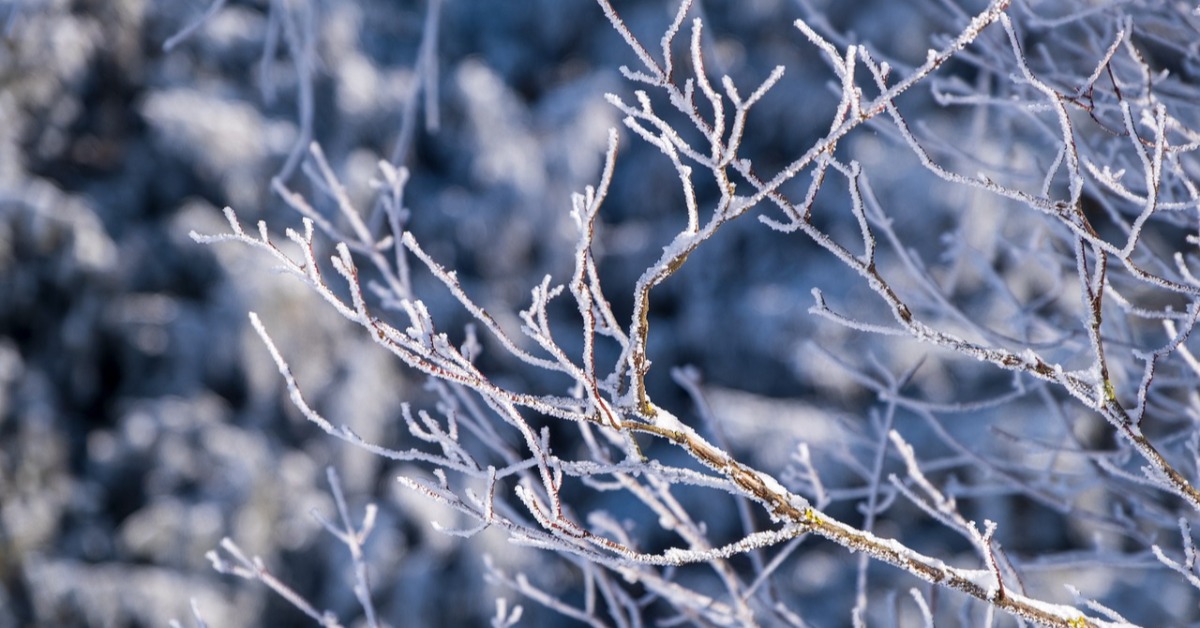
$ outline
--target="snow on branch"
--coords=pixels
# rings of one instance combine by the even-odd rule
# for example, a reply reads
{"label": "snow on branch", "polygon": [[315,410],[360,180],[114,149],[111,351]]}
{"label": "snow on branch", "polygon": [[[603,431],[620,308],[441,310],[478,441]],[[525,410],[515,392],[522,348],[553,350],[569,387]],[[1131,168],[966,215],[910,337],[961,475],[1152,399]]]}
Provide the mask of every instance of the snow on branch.
{"label": "snow on branch", "polygon": [[[1130,43],[1135,23],[1121,18],[1068,60],[1030,50],[1026,28],[1055,28],[1058,21],[1030,16],[1028,3],[994,0],[976,15],[953,14],[956,27],[913,68],[830,32],[827,24],[797,19],[797,46],[826,61],[836,105],[809,144],[765,174],[750,135],[754,111],[786,83],[783,65],[750,87],[733,76],[709,76],[702,7],[686,0],[674,11],[654,54],[608,0],[597,0],[609,23],[641,65],[620,71],[636,87],[630,95],[606,94],[630,135],[667,164],[681,195],[673,232],[652,233],[658,251],[630,284],[615,289],[600,264],[604,209],[618,174],[619,131],[610,130],[599,182],[572,196],[567,211],[577,230],[569,268],[530,284],[527,308],[501,314],[407,229],[406,170],[384,161],[377,184],[392,232],[382,237],[356,207],[319,145],[311,144],[303,169],[312,189],[337,209],[336,219],[313,208],[315,201],[277,181],[273,190],[301,217],[302,229],[284,232],[298,250],[277,246],[265,222],[249,233],[227,207],[228,233],[191,236],[200,243],[235,242],[261,251],[428,383],[437,411],[402,406],[399,418],[415,446],[397,451],[366,441],[314,408],[258,314],[249,317],[300,413],[321,431],[367,452],[416,466],[398,484],[446,507],[450,519],[432,522],[437,531],[463,539],[495,531],[517,544],[545,549],[586,578],[584,599],[567,603],[527,577],[487,565],[492,581],[565,617],[593,625],[640,625],[643,609],[661,601],[683,622],[750,625],[804,621],[771,584],[816,536],[864,557],[856,573],[854,620],[863,623],[870,607],[867,560],[881,563],[1023,621],[1074,628],[1122,624],[1123,616],[1097,601],[1079,599],[1073,607],[1022,580],[1022,562],[1001,549],[1004,521],[969,519],[957,499],[1007,493],[1141,542],[1138,529],[1179,510],[1184,557],[1177,561],[1154,543],[1143,550],[1200,590],[1188,521],[1200,514],[1196,475],[1196,386],[1200,370],[1189,336],[1200,314],[1195,251],[1163,243],[1197,242],[1195,166],[1185,159],[1200,143]],[[830,473],[817,441],[789,444],[791,463],[757,455],[771,434],[750,445],[725,437],[726,416],[709,405],[697,370],[671,371],[696,408],[672,407],[650,382],[655,296],[732,222],[754,211],[791,246],[819,252],[845,290],[811,288],[813,325],[874,343],[859,357],[847,349],[825,352],[877,406],[863,412],[842,454],[848,473]],[[982,568],[960,568],[884,535],[882,524],[902,498],[974,548]],[[1014,164],[998,164],[939,132],[907,95],[927,86],[940,106],[970,108],[978,130],[996,123],[1016,138],[982,144]],[[321,523],[351,550],[356,570],[355,593],[374,624],[363,545],[375,510],[355,527],[333,470],[329,472],[340,523]],[[213,565],[225,572],[261,581],[320,623],[335,625],[227,539]],[[913,168],[901,176],[857,148],[860,137],[880,128]],[[418,293],[412,274],[427,279],[471,325],[455,347],[431,296]],[[1087,506],[1085,471],[1136,489],[1136,496],[1112,495],[1118,515]],[[963,444],[943,415],[999,417],[977,444]],[[1120,455],[1089,450],[1072,421],[1095,416]],[[496,348],[529,378],[507,378],[476,360],[483,345]],[[1021,431],[1032,397],[1067,425]],[[925,420],[939,455],[920,454],[901,417]],[[937,75],[954,62],[981,74],[977,86],[963,87]],[[1004,459],[1008,445],[1045,452],[1042,470]],[[935,595],[909,590],[921,618],[931,626],[938,615]],[[716,532],[711,511],[735,507],[740,530]],[[946,236],[932,232],[935,201],[960,229]],[[498,600],[493,626],[514,625],[523,611]],[[983,373],[1004,378],[1001,390],[949,390],[983,381]],[[629,516],[597,506],[616,493],[628,499]],[[930,198],[887,193],[887,185],[928,187]],[[693,15],[683,63],[676,64],[675,41]],[[1088,26],[1095,17],[1085,10],[1063,23]],[[834,517],[849,500],[863,519]],[[317,240],[332,241],[334,255],[322,260]],[[784,422],[772,414],[758,429]],[[1192,441],[1192,461],[1179,454]]]}

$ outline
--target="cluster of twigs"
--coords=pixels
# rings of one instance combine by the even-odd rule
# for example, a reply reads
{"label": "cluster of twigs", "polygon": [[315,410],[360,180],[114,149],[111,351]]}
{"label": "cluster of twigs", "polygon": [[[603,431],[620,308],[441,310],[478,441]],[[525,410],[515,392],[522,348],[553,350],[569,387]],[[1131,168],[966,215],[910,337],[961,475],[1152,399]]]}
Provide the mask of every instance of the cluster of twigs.
{"label": "cluster of twigs", "polygon": [[[594,625],[640,625],[647,601],[622,583],[636,583],[655,601],[666,602],[682,620],[721,625],[804,624],[785,596],[766,584],[802,541],[814,534],[861,554],[855,619],[865,622],[867,558],[984,601],[990,607],[1042,625],[1080,627],[1126,623],[1117,611],[1080,597],[1080,607],[1050,603],[1045,592],[1025,589],[1020,560],[1005,553],[996,538],[1001,522],[970,520],[959,511],[953,487],[939,486],[892,420],[902,410],[926,418],[1005,404],[1031,393],[1061,412],[1060,392],[1106,420],[1116,435],[1116,451],[1093,455],[1080,443],[1060,445],[1087,457],[1093,473],[1140,491],[1129,514],[1089,511],[1052,478],[1035,479],[962,446],[961,457],[987,471],[1007,489],[1076,517],[1093,518],[1141,540],[1178,524],[1185,547],[1181,562],[1150,539],[1143,550],[1200,589],[1188,523],[1200,510],[1200,493],[1194,485],[1199,448],[1195,386],[1200,366],[1186,343],[1200,313],[1200,281],[1191,272],[1200,195],[1193,181],[1200,136],[1174,111],[1179,101],[1134,45],[1130,18],[1099,21],[1092,11],[1048,21],[1017,1],[995,0],[913,68],[880,59],[865,46],[846,42],[820,21],[796,21],[796,27],[829,64],[840,101],[826,134],[775,174],[761,174],[742,146],[750,112],[785,75],[781,66],[745,96],[728,76],[715,83],[706,73],[701,19],[691,21],[687,77],[673,61],[692,6],[684,0],[654,53],[637,39],[608,0],[598,2],[642,66],[621,72],[638,88],[632,100],[609,94],[631,133],[663,153],[678,174],[687,220],[632,287],[633,313],[627,322],[613,313],[594,254],[599,218],[615,172],[619,136],[613,130],[600,182],[571,199],[579,234],[571,277],[561,285],[547,278],[533,288],[518,336],[499,322],[406,231],[405,169],[380,163],[380,210],[392,230],[383,238],[354,206],[316,144],[311,146],[306,174],[337,205],[341,220],[329,221],[279,179],[276,192],[303,217],[303,228],[277,243],[263,223],[250,233],[227,208],[228,234],[192,236],[199,242],[235,241],[264,251],[406,365],[428,376],[441,402],[435,413],[405,407],[403,419],[418,445],[401,451],[368,442],[311,408],[262,321],[250,316],[303,416],[332,436],[386,458],[419,463],[434,479],[400,478],[405,485],[460,512],[470,526],[444,532],[468,536],[487,528],[502,529],[516,542],[552,551],[587,574],[588,590],[581,607],[555,599],[525,578],[494,569],[491,577],[564,615]],[[756,469],[650,398],[646,383],[652,293],[725,225],[761,207],[760,221],[779,231],[805,237],[854,273],[891,315],[881,320],[847,313],[815,290],[812,313],[858,332],[913,339],[930,349],[1016,372],[1013,390],[983,404],[942,406],[901,394],[913,372],[885,381],[863,377],[882,403],[877,450],[866,469],[865,520],[854,526],[827,514],[832,499],[806,455],[805,482],[784,482],[779,470]],[[1052,322],[1062,333],[1050,341],[1034,338],[1052,318],[1015,295],[1025,337],[981,321],[954,298],[953,278],[935,273],[894,226],[895,218],[920,207],[888,207],[847,144],[860,128],[881,131],[906,146],[927,173],[991,199],[985,208],[961,212],[1005,211],[1037,228],[1074,267],[1056,275],[1054,291],[1079,293],[1078,319]],[[1005,180],[1007,173],[968,175],[942,163],[967,161],[905,115],[900,97],[925,86],[945,105],[997,111],[1029,124],[1031,143],[1053,147],[1053,158],[1040,163],[1040,190]],[[872,532],[874,524],[898,494],[965,539],[978,556],[978,568],[957,567]],[[679,546],[649,553],[625,525],[600,512],[582,516],[563,492],[568,484],[626,493],[646,507]],[[716,491],[761,508],[772,524],[729,543],[713,544],[701,520],[676,497],[681,485]],[[1031,55],[1011,12],[1032,30],[1076,26],[1109,36],[1092,67]],[[479,334],[529,367],[566,376],[573,383],[567,390],[536,393],[511,391],[478,367]],[[458,347],[440,330],[412,286],[414,271],[435,277],[476,322]],[[819,193],[840,177],[858,241],[842,243],[816,217]],[[583,351],[574,356],[556,336],[547,307],[555,299],[572,299],[577,307]],[[993,94],[937,74],[950,61],[970,64],[1002,85]],[[546,422],[569,421],[586,447],[582,459],[555,451]],[[263,567],[226,542],[235,564],[213,555],[218,568],[279,586]],[[1167,253],[1145,241],[1151,223],[1186,233],[1187,248]],[[673,579],[674,570],[688,564],[706,565],[720,586],[702,590]],[[654,438],[688,453],[695,465],[672,466],[643,453]],[[327,526],[361,556],[362,531],[355,531],[338,493],[343,529]],[[1156,439],[1146,428],[1156,415],[1180,416],[1181,427]],[[317,252],[318,234],[337,243],[330,278]],[[365,567],[355,590],[373,623]],[[610,342],[620,350],[611,365],[597,359],[597,344]],[[702,403],[702,392],[686,370],[675,378]],[[934,623],[929,600],[914,588],[913,596],[928,624]],[[521,613],[500,605],[495,624],[512,625]],[[812,180],[796,199],[785,192],[805,172]],[[716,199],[700,198],[695,179],[716,184]],[[750,578],[732,558],[751,556]],[[889,459],[904,469],[882,482]],[[693,126],[685,134],[672,125],[680,115]],[[1003,287],[1007,278],[990,269],[992,285]],[[326,624],[337,621],[309,608],[310,615]],[[1154,324],[1166,342],[1147,340]],[[1126,470],[1135,455],[1142,469]]]}

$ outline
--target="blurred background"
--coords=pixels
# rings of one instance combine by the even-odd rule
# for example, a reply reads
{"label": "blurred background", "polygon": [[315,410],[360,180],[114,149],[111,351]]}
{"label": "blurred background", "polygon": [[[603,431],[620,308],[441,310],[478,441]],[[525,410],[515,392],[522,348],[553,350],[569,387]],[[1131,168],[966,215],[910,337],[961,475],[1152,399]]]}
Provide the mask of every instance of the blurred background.
{"label": "blurred background", "polygon": [[[430,399],[422,382],[260,253],[235,244],[199,246],[187,234],[226,232],[221,207],[232,206],[247,225],[265,219],[277,235],[300,221],[271,191],[272,176],[305,190],[292,157],[311,139],[319,142],[359,208],[372,208],[378,160],[395,158],[413,173],[406,194],[411,229],[434,258],[458,271],[464,287],[507,325],[543,276],[569,279],[575,242],[569,195],[598,180],[609,129],[622,126],[604,93],[632,94],[617,68],[638,63],[593,0],[225,2],[205,19],[210,3],[199,0],[8,0],[0,3],[0,590],[0,626],[160,626],[173,619],[192,625],[191,599],[210,626],[306,625],[310,622],[261,585],[219,576],[203,557],[226,535],[262,558],[281,579],[352,626],[358,618],[346,552],[309,516],[310,509],[334,516],[323,468],[337,467],[355,513],[374,500],[381,518],[368,547],[380,612],[393,626],[479,626],[493,613],[496,596],[525,604],[527,625],[552,625],[562,620],[485,577],[484,554],[513,572],[534,568],[541,583],[570,595],[579,575],[487,532],[465,542],[433,531],[430,520],[455,527],[455,514],[396,486],[395,475],[413,471],[331,441],[290,406],[275,366],[247,323],[247,311],[258,311],[315,408],[371,441],[405,447],[399,404]],[[752,218],[728,226],[655,294],[652,324],[653,398],[685,418],[691,405],[668,375],[673,366],[694,365],[731,448],[768,471],[784,472],[800,439],[812,445],[831,485],[855,484],[845,462],[869,458],[855,443],[875,394],[855,370],[907,371],[924,351],[863,337],[808,315],[814,286],[837,304],[878,309],[861,283],[806,240],[769,230]],[[696,1],[712,75],[729,74],[745,93],[781,64],[786,77],[752,113],[744,148],[760,172],[774,173],[824,134],[837,102],[827,66],[791,22],[814,14],[887,58],[918,65],[936,34],[958,32],[958,15],[932,3]],[[602,212],[597,256],[617,316],[628,317],[630,286],[684,222],[683,201],[671,163],[623,130],[614,189]],[[953,190],[931,196],[912,155],[880,134],[867,134],[851,148],[880,169],[872,182],[891,199],[921,199],[920,214],[895,225],[935,258],[941,233],[960,224],[952,208],[970,196]],[[815,625],[844,625],[853,602],[853,558],[818,542],[784,579]],[[1005,541],[1035,552],[1076,546],[1058,515],[1031,504],[1004,502],[987,513],[1020,532]],[[970,365],[953,373],[931,365],[910,383],[922,396],[950,400],[1008,391],[1012,377]],[[613,2],[633,30],[653,51],[675,8],[674,2]],[[541,378],[493,349],[482,360],[499,381],[561,393],[562,381]],[[460,330],[469,318],[424,275],[422,296],[443,330]],[[924,94],[908,102],[934,126],[960,120]],[[970,555],[963,543],[940,543],[946,532],[909,527],[907,540]],[[853,238],[858,226],[840,209],[821,218],[829,232]],[[1121,588],[1111,575],[1076,584],[1099,597]],[[996,230],[994,220],[971,227],[983,242]],[[717,191],[701,182],[698,192],[709,209]],[[294,41],[311,41],[312,55],[298,59]],[[833,190],[821,200],[836,208],[846,192]],[[788,193],[803,195],[804,175]]]}

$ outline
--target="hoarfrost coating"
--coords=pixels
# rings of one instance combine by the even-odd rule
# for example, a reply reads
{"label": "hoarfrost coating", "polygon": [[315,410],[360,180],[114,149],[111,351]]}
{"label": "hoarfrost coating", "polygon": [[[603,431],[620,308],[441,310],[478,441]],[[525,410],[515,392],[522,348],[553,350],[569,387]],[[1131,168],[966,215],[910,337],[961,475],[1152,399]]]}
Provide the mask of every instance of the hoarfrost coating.
{"label": "hoarfrost coating", "polygon": [[1192,523],[1198,514],[1197,282],[1200,35],[1190,4],[1109,2],[835,3],[789,0],[660,2],[404,3],[71,3],[55,0],[0,11],[8,57],[0,102],[0,256],[0,513],[10,560],[0,603],[21,624],[90,625],[204,624],[455,625],[579,622],[591,625],[1186,625],[1200,621]]}

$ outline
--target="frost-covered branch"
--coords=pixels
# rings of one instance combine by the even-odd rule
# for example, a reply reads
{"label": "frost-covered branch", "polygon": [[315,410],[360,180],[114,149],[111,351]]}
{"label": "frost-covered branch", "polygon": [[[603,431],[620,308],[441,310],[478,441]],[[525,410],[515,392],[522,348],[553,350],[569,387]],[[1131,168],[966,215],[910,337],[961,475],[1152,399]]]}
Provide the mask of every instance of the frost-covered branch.
{"label": "frost-covered branch", "polygon": [[[1196,244],[1197,187],[1191,162],[1200,140],[1130,42],[1133,22],[1116,19],[1111,32],[1092,31],[1071,63],[1031,50],[1025,29],[1055,28],[1056,20],[1010,16],[1011,0],[995,0],[973,17],[951,11],[955,26],[915,66],[896,62],[812,19],[795,22],[798,48],[807,40],[830,67],[835,107],[811,142],[767,175],[749,138],[757,112],[786,78],[782,65],[748,88],[730,76],[709,76],[700,8],[685,0],[674,11],[657,48],[643,44],[609,0],[598,0],[605,17],[641,65],[620,71],[636,88],[631,95],[607,94],[630,134],[664,159],[680,198],[674,232],[652,234],[661,248],[629,284],[615,289],[601,264],[605,204],[617,185],[619,132],[611,130],[598,182],[569,199],[576,234],[569,271],[533,282],[525,309],[499,313],[407,227],[406,169],[382,161],[377,187],[392,232],[384,237],[358,209],[319,146],[311,145],[303,168],[311,188],[337,208],[335,217],[317,210],[313,199],[277,180],[274,190],[302,219],[278,242],[264,222],[248,233],[230,208],[227,233],[192,236],[203,244],[231,241],[260,250],[403,364],[428,380],[436,412],[403,407],[400,418],[415,446],[398,451],[368,442],[315,409],[258,315],[250,318],[301,414],[321,431],[373,454],[416,465],[398,483],[446,508],[457,520],[432,522],[439,531],[461,539],[497,531],[516,544],[547,550],[586,578],[583,600],[566,602],[526,576],[489,565],[490,580],[568,618],[593,625],[640,625],[644,608],[660,601],[677,614],[667,621],[747,625],[803,622],[799,611],[771,585],[808,538],[820,537],[859,555],[852,618],[861,626],[872,609],[870,563],[882,563],[1019,620],[1072,628],[1121,624],[1122,614],[1083,597],[1072,606],[1024,581],[1022,558],[1000,548],[1007,522],[966,517],[959,502],[997,493],[1015,496],[1078,523],[1142,544],[1166,568],[1197,584],[1188,520],[1200,513],[1195,390],[1200,366],[1188,341],[1200,315],[1200,283],[1192,273],[1200,259],[1174,240]],[[650,384],[653,300],[663,286],[688,272],[689,259],[753,211],[785,241],[832,259],[847,290],[811,289],[813,314],[847,336],[899,343],[888,360],[873,352],[812,350],[879,403],[836,455],[796,442],[790,467],[767,461],[725,434],[728,417],[710,407],[696,369],[672,370],[696,411],[671,406]],[[970,109],[978,126],[1017,124],[1032,148],[1001,165],[944,136],[908,104],[926,86],[940,105]],[[954,192],[950,216],[986,225],[931,238],[924,198],[900,198],[884,188],[905,184],[859,147],[860,136],[881,130],[922,177]],[[968,541],[983,568],[969,569],[919,551],[884,524],[901,502]],[[371,518],[355,528],[331,471],[340,524],[324,523],[350,549],[356,568],[356,594],[374,624],[363,546]],[[213,560],[220,569],[263,581],[319,622],[335,621],[300,602],[261,565],[225,543],[235,562]],[[457,347],[419,285],[442,291],[471,324]],[[1179,510],[1186,558],[1176,562],[1147,539]],[[537,376],[514,382],[477,360],[485,345]],[[736,508],[736,529],[717,533],[697,493]],[[947,416],[991,417],[989,428],[972,443]],[[1007,382],[999,389],[933,394],[996,372]],[[1079,435],[1093,417],[1116,444],[1104,450]],[[938,613],[933,596],[910,590],[920,617],[931,626]],[[903,432],[918,423],[938,453],[921,455]],[[638,515],[620,519],[597,504],[615,493]],[[965,87],[945,69],[961,65],[981,74],[978,85]],[[493,625],[513,625],[522,614],[497,605]],[[1086,11],[1062,20],[1083,29],[1096,17]],[[559,300],[570,300],[571,330],[555,312]],[[1014,462],[1000,450],[1009,446],[1037,452]],[[1021,417],[1034,410],[1051,416],[1051,428]],[[987,254],[972,248],[981,231],[995,244]],[[1011,268],[1026,263],[1037,276],[1020,282]],[[826,455],[845,463],[834,475],[823,464]],[[1112,506],[1090,494],[1103,481]],[[690,26],[682,61],[675,39]],[[759,429],[778,428],[785,420],[772,415]],[[334,255],[323,259],[322,241],[332,241]],[[621,582],[637,584],[646,597],[636,597]]]}

